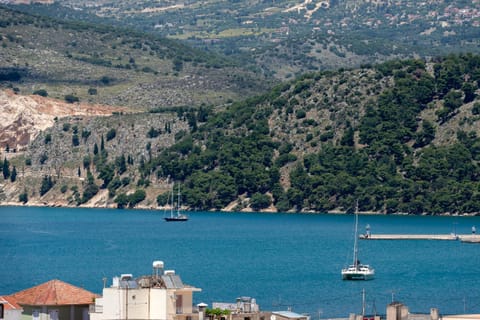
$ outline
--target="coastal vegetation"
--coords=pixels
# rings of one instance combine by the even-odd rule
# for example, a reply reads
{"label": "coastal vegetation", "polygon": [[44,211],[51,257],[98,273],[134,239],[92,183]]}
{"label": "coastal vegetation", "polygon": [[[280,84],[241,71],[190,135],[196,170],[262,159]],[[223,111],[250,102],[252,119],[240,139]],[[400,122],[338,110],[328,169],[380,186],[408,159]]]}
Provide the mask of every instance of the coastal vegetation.
{"label": "coastal vegetation", "polygon": [[350,211],[357,199],[362,211],[419,214],[475,214],[480,212],[480,100],[479,96],[480,57],[473,52],[412,59],[394,58],[381,63],[364,63],[357,67],[310,71],[287,81],[279,81],[249,64],[158,36],[101,25],[66,22],[0,7],[0,53],[5,59],[0,60],[0,86],[12,96],[30,95],[47,105],[55,99],[74,109],[84,103],[112,105],[117,109],[106,116],[73,115],[55,118],[51,127],[43,128],[21,149],[2,136],[0,202],[32,205],[105,206],[124,208],[166,206],[168,193],[181,183],[181,204],[193,210],[254,210],[320,212]]}
{"label": "coastal vegetation", "polygon": [[[296,120],[308,141],[281,141],[269,124],[278,115],[288,122],[303,108],[309,108],[309,113],[329,106],[322,103],[310,104],[316,79],[329,76],[321,73],[306,75],[301,79],[278,87],[267,95],[233,104],[225,111],[212,116],[207,123],[148,163],[142,170],[143,174],[154,171],[160,177],[169,176],[184,183],[184,203],[203,210],[220,209],[244,194],[259,202],[258,194],[271,194],[270,202],[280,211],[296,210],[323,212],[351,206],[357,198],[363,210],[391,213],[405,212],[414,214],[471,213],[480,211],[479,174],[480,142],[476,125],[479,117],[472,114],[473,105],[478,105],[475,94],[469,94],[476,89],[480,73],[480,58],[473,55],[446,56],[431,63],[432,72],[428,72],[426,62],[419,60],[393,61],[374,67],[376,81],[388,77],[394,82],[391,87],[385,89],[362,107],[353,108],[358,114],[339,119],[332,135],[325,137],[320,127],[311,125],[301,117]],[[289,169],[289,188],[281,183],[281,172],[287,165]],[[463,127],[450,136],[442,138],[453,122]],[[315,151],[310,151],[306,145],[317,146]]]}
{"label": "coastal vegetation", "polygon": [[[417,59],[392,61],[359,69],[311,73],[277,86],[266,94],[232,103],[221,109],[187,107],[132,116],[118,114],[94,123],[57,124],[58,130],[48,131],[33,144],[28,154],[32,169],[58,166],[58,156],[49,155],[69,140],[70,148],[81,148],[76,153],[82,154],[83,168],[78,161],[79,173],[86,172],[87,180],[80,186],[84,191],[72,204],[84,204],[101,190],[108,190],[108,201],[122,207],[134,207],[145,201],[151,193],[160,206],[166,202],[160,195],[170,190],[172,182],[182,184],[182,204],[197,210],[220,210],[229,206],[234,210],[262,210],[273,206],[280,211],[295,211],[322,212],[351,209],[352,204],[358,199],[361,210],[389,213],[431,214],[456,213],[476,213],[480,211],[480,155],[478,82],[480,78],[480,55],[461,54],[442,57],[429,61]],[[62,175],[58,173],[54,178],[45,176],[40,193],[48,191]],[[88,132],[73,147],[68,132]],[[3,160],[1,168],[25,166],[13,160]],[[134,136],[140,137],[128,150],[124,142]],[[172,138],[172,142],[161,147],[158,143]],[[19,190],[26,188],[17,178]]]}

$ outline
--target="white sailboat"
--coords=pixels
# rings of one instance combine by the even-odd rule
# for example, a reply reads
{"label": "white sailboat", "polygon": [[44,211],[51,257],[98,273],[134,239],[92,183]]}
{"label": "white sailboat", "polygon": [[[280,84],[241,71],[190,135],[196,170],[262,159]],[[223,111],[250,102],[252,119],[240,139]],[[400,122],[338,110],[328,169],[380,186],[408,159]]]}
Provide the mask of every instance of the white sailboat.
{"label": "white sailboat", "polygon": [[[179,184],[178,189],[177,201],[175,204],[174,199],[173,189],[172,188],[171,206],[170,215],[163,218],[168,222],[183,221],[188,221],[188,217],[187,215],[180,212],[181,203],[180,202],[181,197],[180,194],[180,186]],[[175,206],[175,211],[174,209]]]}
{"label": "white sailboat", "polygon": [[374,278],[375,270],[368,265],[361,264],[358,258],[358,202],[357,200],[355,211],[355,223],[354,242],[353,263],[346,268],[342,269],[341,273],[343,280],[370,280]]}

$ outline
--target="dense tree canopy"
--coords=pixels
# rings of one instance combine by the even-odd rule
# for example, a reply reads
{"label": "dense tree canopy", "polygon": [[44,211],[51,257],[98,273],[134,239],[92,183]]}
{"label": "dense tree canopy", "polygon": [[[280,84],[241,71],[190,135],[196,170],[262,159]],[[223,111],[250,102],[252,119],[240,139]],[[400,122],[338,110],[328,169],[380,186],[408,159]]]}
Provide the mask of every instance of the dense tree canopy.
{"label": "dense tree canopy", "polygon": [[[435,146],[436,127],[452,118],[465,101],[476,101],[475,93],[480,66],[480,57],[472,55],[448,56],[434,62],[433,72],[428,72],[425,61],[416,60],[391,62],[377,66],[377,72],[383,76],[390,75],[395,84],[381,93],[377,101],[366,104],[364,115],[356,125],[347,124],[341,139],[337,141],[326,138],[318,153],[302,155],[300,159],[294,154],[290,144],[277,142],[271,137],[268,121],[272,114],[271,102],[277,109],[290,108],[289,96],[304,95],[312,85],[312,80],[300,79],[293,85],[274,89],[269,95],[233,104],[224,111],[209,117],[207,122],[190,135],[185,136],[181,142],[146,165],[144,171],[155,171],[159,177],[170,177],[185,183],[184,203],[195,209],[220,209],[244,194],[249,197],[252,210],[259,210],[269,205],[268,191],[273,195],[273,203],[282,210],[312,210],[321,212],[338,208],[349,209],[357,198],[362,209],[389,213],[400,212],[435,214],[449,212],[477,212],[480,208],[480,169],[477,162],[480,157],[480,140],[475,134],[462,132],[457,133],[457,141],[447,146]],[[298,163],[289,173],[290,186],[280,185],[280,168],[291,162]],[[422,112],[429,108],[432,100],[442,98],[434,119],[422,118]],[[293,114],[298,120],[300,112]],[[302,113],[300,119],[307,117]]]}

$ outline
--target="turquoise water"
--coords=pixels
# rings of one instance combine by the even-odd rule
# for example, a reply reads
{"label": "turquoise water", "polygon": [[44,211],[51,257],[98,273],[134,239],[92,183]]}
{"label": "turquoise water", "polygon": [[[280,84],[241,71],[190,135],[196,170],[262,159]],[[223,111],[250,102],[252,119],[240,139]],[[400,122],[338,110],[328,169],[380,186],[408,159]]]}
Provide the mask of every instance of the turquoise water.
{"label": "turquoise water", "polygon": [[[376,270],[376,279],[366,282],[341,281],[340,269],[351,262],[353,241],[353,215],[211,213],[203,212],[190,213],[190,220],[185,223],[168,223],[163,221],[163,211],[130,210],[0,207],[0,295],[13,293],[53,279],[59,279],[101,294],[104,276],[111,284],[111,277],[130,272],[135,276],[151,274],[153,260],[163,260],[167,269],[175,269],[185,283],[201,288],[202,292],[194,294],[194,303],[233,302],[238,296],[254,297],[262,310],[290,310],[301,313],[308,313],[314,318],[345,317],[362,309],[362,290],[366,291],[366,311],[384,314],[387,304],[393,300],[405,303],[412,312],[429,312],[432,307],[439,308],[440,313],[480,313],[480,244],[468,244],[452,241],[415,240],[403,241],[359,241],[361,262],[371,264]],[[480,227],[480,217],[360,216],[360,230],[369,224],[373,233],[469,233],[473,224]]]}

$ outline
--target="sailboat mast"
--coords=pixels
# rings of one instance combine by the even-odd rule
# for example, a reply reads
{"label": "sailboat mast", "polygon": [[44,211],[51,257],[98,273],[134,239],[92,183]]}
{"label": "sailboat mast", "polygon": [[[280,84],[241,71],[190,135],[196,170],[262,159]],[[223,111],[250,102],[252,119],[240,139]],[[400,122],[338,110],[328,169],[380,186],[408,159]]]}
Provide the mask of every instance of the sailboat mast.
{"label": "sailboat mast", "polygon": [[180,200],[181,202],[180,191],[180,183],[178,186],[177,202],[177,217],[180,213],[180,209],[181,205]]}
{"label": "sailboat mast", "polygon": [[175,203],[174,200],[174,185],[172,185],[171,198],[171,204],[170,213],[170,217],[173,217],[173,212]]}
{"label": "sailboat mast", "polygon": [[355,222],[354,241],[354,259],[353,264],[356,268],[358,265],[358,243],[357,245],[358,237],[358,201],[357,199],[355,210]]}

